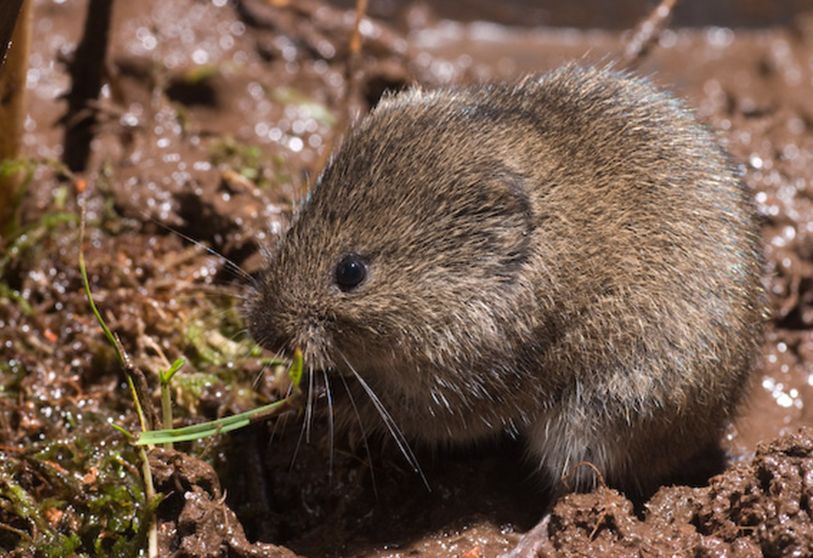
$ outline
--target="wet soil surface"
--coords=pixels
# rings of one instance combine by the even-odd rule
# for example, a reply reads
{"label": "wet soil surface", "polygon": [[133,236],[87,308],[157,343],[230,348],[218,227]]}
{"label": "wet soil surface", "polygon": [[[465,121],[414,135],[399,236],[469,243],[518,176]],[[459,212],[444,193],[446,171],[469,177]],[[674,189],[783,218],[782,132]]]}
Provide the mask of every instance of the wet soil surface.
{"label": "wet soil surface", "polygon": [[[86,305],[77,268],[79,207],[85,206],[89,227],[84,247],[96,301],[149,383],[179,355],[188,360],[174,384],[178,425],[253,408],[280,395],[274,371],[245,337],[239,314],[240,280],[220,258],[186,241],[181,234],[206,243],[253,274],[261,268],[260,247],[271,245],[347,120],[345,104],[355,113],[367,111],[383,93],[416,82],[427,86],[509,79],[574,60],[604,64],[619,55],[624,35],[617,31],[524,28],[446,21],[420,6],[399,10],[395,21],[367,20],[358,83],[345,103],[347,41],[354,14],[315,2],[159,0],[116,4],[107,82],[93,110],[98,123],[87,173],[73,176],[60,166],[67,61],[82,29],[84,3],[37,0],[28,85],[31,95],[25,143],[32,178],[20,212],[21,226],[0,245],[0,548],[14,556],[89,554],[132,557],[144,546],[148,507],[143,499],[137,455],[108,423],[138,429],[123,376]],[[696,28],[667,30],[639,70],[687,99],[739,162],[762,218],[772,315],[749,402],[723,442],[726,464],[703,463],[646,501],[631,502],[611,489],[564,497],[554,504],[541,556],[808,556],[813,550],[813,414],[813,13],[798,13],[789,24],[769,29]],[[430,491],[388,439],[364,442],[356,431],[329,436],[322,400],[310,433],[301,430],[302,419],[293,416],[226,435],[150,454],[157,488],[165,497],[157,508],[160,549],[166,556],[494,556],[510,548],[553,505],[516,440],[439,452],[415,448]],[[608,14],[607,28],[623,28]]]}

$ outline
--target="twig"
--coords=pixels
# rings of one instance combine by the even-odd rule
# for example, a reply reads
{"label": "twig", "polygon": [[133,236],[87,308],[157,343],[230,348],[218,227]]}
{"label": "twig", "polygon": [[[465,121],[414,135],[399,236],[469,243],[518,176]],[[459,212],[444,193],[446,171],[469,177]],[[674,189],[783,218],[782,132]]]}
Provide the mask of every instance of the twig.
{"label": "twig", "polygon": [[606,508],[602,507],[598,517],[594,526],[588,538],[591,542],[594,541],[601,528],[607,520],[609,516],[609,512]]}
{"label": "twig", "polygon": [[[332,35],[353,32],[345,18],[345,11],[321,0],[266,0],[262,2],[252,2],[248,0],[235,0],[238,15],[248,26],[283,33],[296,31],[297,35],[307,35],[303,38],[309,48],[318,53],[322,50],[314,41],[318,36],[324,38],[325,33]],[[365,22],[365,39],[370,48],[377,52],[384,52],[396,55],[405,55],[407,51],[407,44],[399,33],[387,25],[368,18]],[[298,22],[293,26],[279,15],[286,11],[297,17]],[[267,5],[268,11],[261,8]]]}
{"label": "twig", "polygon": [[68,109],[62,120],[65,125],[63,161],[73,172],[82,172],[86,168],[90,152],[90,144],[93,138],[93,129],[96,123],[96,112],[91,110],[80,117],[80,113],[88,108],[90,102],[96,100],[100,91],[105,71],[105,65],[113,3],[113,0],[89,0],[82,38],[69,65],[69,71],[71,78],[71,89],[67,95]]}
{"label": "twig", "polygon": [[622,60],[622,64],[625,68],[632,69],[636,67],[647,57],[653,46],[669,23],[677,0],[662,0],[659,4],[645,19],[640,22],[625,45]]}
{"label": "twig", "polygon": [[5,56],[12,38],[12,34],[15,28],[15,24],[22,7],[23,0],[6,0],[0,3],[0,68],[5,60]]}
{"label": "twig", "polygon": [[[0,1],[0,77],[0,146],[0,162],[10,162],[19,158],[24,128],[26,89],[26,80],[31,30],[31,8],[32,0]],[[12,229],[15,225],[20,198],[25,189],[22,172],[7,168],[0,175],[0,237]],[[8,50],[8,60],[4,58]]]}
{"label": "twig", "polygon": [[569,489],[575,488],[569,484],[571,476],[576,476],[581,468],[586,468],[591,469],[595,476],[595,479],[598,485],[606,488],[607,485],[603,475],[596,465],[588,461],[584,460],[578,462],[571,467],[561,478],[562,483]]}
{"label": "twig", "polygon": [[362,50],[362,43],[361,24],[366,13],[368,0],[356,0],[354,25],[349,39],[347,56],[344,69],[345,86],[341,102],[341,111],[340,116],[324,148],[322,155],[318,158],[313,175],[318,176],[326,165],[338,140],[352,121],[351,106],[352,100],[358,88],[358,68]]}
{"label": "twig", "polygon": [[361,23],[366,13],[368,2],[367,0],[356,0],[355,18],[349,48],[351,58],[360,55],[362,43],[361,30],[360,32]]}
{"label": "twig", "polygon": [[[145,499],[151,508],[156,500],[156,494],[146,447],[139,447],[139,455],[142,465],[142,472],[145,488]],[[158,558],[158,539],[157,522],[154,510],[150,510],[149,518],[148,537],[148,547],[147,549],[149,558]]]}
{"label": "twig", "polygon": [[21,539],[29,542],[32,541],[31,535],[26,532],[22,530],[6,524],[4,523],[0,523],[0,530],[4,530],[17,536]]}
{"label": "twig", "polygon": [[350,103],[358,88],[358,81],[357,77],[362,49],[362,42],[361,25],[367,10],[368,0],[356,0],[354,25],[352,30],[348,47],[348,55],[345,66],[345,89],[343,97],[343,107],[344,111],[345,125],[349,123],[352,117],[350,113]]}

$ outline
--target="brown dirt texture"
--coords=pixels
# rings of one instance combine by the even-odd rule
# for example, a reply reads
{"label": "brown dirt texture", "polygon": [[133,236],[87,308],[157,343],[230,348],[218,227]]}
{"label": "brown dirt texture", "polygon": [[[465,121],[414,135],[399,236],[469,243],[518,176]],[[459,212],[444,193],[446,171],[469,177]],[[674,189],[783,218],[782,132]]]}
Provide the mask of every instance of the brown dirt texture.
{"label": "brown dirt texture", "polygon": [[[347,81],[348,39],[353,26],[352,2],[261,0],[149,0],[115,3],[101,93],[81,114],[66,118],[69,71],[84,26],[86,1],[36,0],[27,85],[29,95],[21,167],[29,175],[14,225],[0,239],[0,554],[10,556],[144,556],[150,517],[156,518],[160,557],[493,557],[509,549],[552,507],[540,556],[813,557],[813,6],[803,2],[709,2],[708,13],[679,2],[672,27],[663,31],[637,70],[684,98],[733,155],[759,208],[767,264],[764,278],[772,313],[748,402],[722,442],[724,458],[695,463],[646,501],[631,501],[607,487],[550,501],[518,439],[443,451],[414,448],[430,488],[409,468],[390,439],[365,441],[361,432],[329,433],[324,396],[317,397],[312,431],[295,414],[170,449],[153,449],[149,459],[160,501],[145,500],[138,454],[112,423],[136,433],[138,424],[123,372],[88,307],[78,267],[80,212],[84,209],[88,226],[83,247],[96,304],[147,381],[146,398],[158,405],[158,374],[179,356],[187,361],[172,383],[176,426],[242,412],[280,397],[285,369],[247,339],[240,314],[242,276],[199,241],[254,275],[263,267],[261,252],[283,228],[351,116],[370,110],[385,91],[512,79],[574,60],[601,65],[620,57],[630,29],[648,10],[645,2],[587,3],[581,13],[568,2],[485,4],[374,2],[361,27],[364,41],[352,88]],[[89,161],[82,172],[70,172],[62,162],[65,125],[90,116],[93,122]]]}

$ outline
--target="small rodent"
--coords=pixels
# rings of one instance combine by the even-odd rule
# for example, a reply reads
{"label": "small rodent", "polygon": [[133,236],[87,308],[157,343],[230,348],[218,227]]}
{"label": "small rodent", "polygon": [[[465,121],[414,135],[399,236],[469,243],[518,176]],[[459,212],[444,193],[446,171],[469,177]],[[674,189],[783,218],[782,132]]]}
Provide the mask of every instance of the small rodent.
{"label": "small rodent", "polygon": [[[615,70],[567,66],[514,83],[428,91],[416,89],[388,97],[351,129],[285,233],[271,250],[267,267],[246,307],[250,333],[270,350],[302,348],[309,367],[346,376],[360,375],[408,439],[439,445],[474,441],[507,432],[525,434],[531,455],[555,485],[580,461],[592,462],[610,483],[637,490],[653,486],[719,436],[745,391],[764,321],[760,247],[753,205],[730,160],[714,138],[676,98],[653,87],[648,81]],[[369,400],[360,410],[365,428],[384,425]],[[347,380],[362,394],[358,380]]]}

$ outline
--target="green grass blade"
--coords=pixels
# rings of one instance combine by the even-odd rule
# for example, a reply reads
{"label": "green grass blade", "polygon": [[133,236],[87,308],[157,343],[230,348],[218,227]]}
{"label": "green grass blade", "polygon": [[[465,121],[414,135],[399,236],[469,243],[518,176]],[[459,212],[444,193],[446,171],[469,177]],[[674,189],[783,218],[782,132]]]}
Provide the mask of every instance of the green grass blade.
{"label": "green grass blade", "polygon": [[160,380],[162,384],[169,384],[175,374],[179,371],[181,367],[185,365],[186,361],[183,357],[179,357],[174,361],[168,369],[160,374]]}
{"label": "green grass blade", "polygon": [[304,365],[302,352],[298,347],[294,351],[293,360],[288,374],[295,388],[299,389],[303,373]]}
{"label": "green grass blade", "polygon": [[139,434],[133,444],[138,445],[155,445],[176,442],[188,441],[200,439],[242,428],[254,422],[277,414],[291,407],[293,398],[289,397],[245,412],[212,421],[196,424],[181,428],[146,431]]}
{"label": "green grass blade", "polygon": [[83,283],[84,290],[92,312],[108,341],[115,350],[119,363],[125,367],[125,360],[120,348],[118,340],[107,325],[97,307],[93,298],[89,282],[84,255],[83,246],[85,227],[84,217],[82,218],[80,226],[79,261],[79,268]]}

